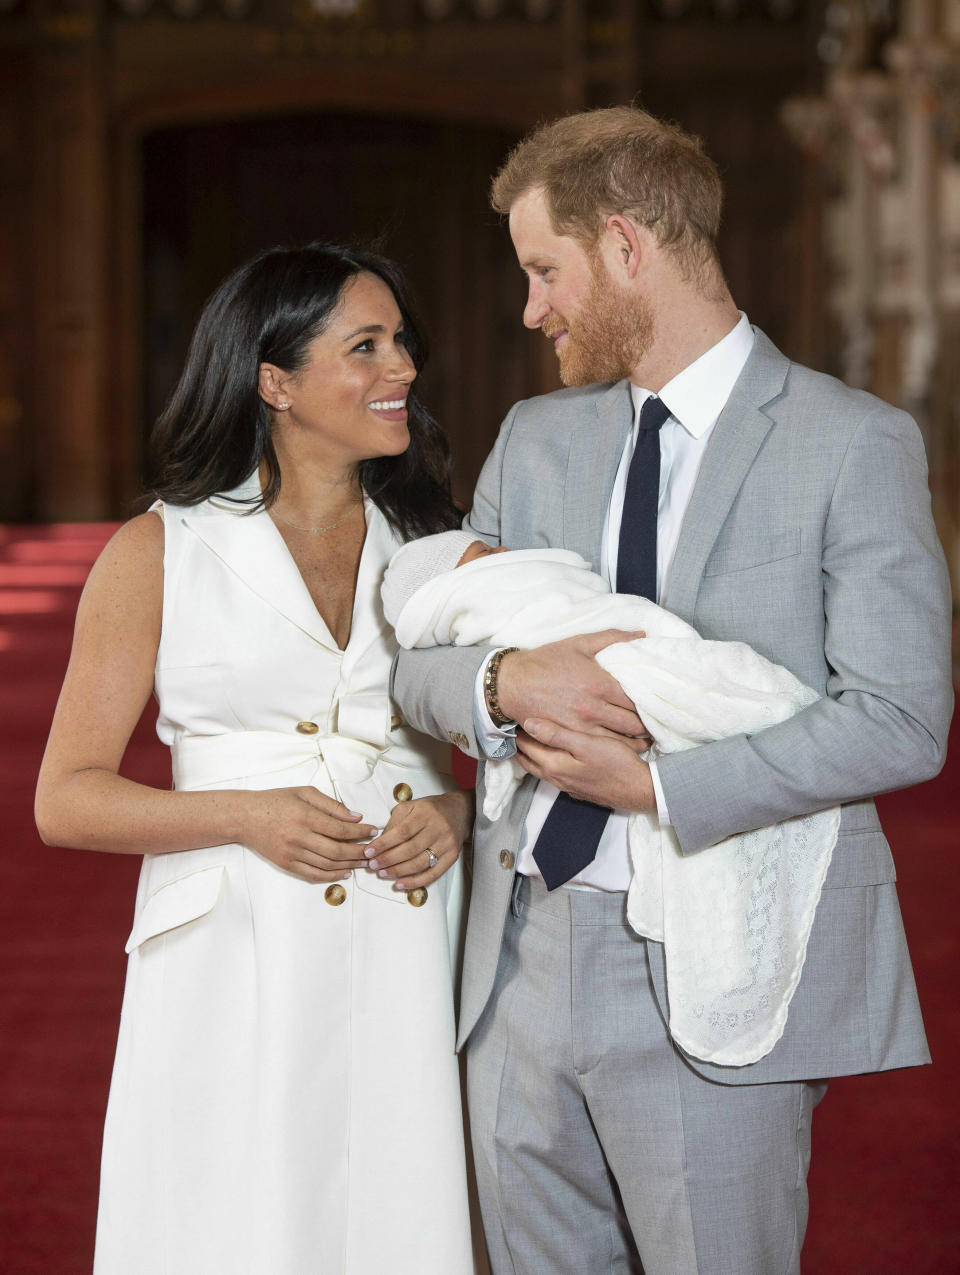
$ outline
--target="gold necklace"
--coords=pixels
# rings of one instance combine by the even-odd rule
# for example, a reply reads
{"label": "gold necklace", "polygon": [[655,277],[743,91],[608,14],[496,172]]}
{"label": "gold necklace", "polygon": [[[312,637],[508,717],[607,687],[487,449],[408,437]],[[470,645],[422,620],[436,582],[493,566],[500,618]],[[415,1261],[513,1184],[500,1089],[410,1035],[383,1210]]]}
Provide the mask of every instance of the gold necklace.
{"label": "gold necklace", "polygon": [[322,527],[304,527],[293,523],[280,514],[276,507],[272,508],[271,513],[290,528],[315,536],[327,533],[337,528],[357,506],[356,504],[349,507],[347,511],[335,522]]}

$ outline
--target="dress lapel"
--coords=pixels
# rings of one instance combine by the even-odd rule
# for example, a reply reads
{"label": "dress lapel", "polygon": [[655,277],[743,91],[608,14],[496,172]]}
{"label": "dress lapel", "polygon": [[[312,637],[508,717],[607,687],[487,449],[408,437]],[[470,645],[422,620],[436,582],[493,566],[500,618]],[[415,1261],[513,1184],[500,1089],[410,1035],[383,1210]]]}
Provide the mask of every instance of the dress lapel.
{"label": "dress lapel", "polygon": [[380,597],[380,586],[387,563],[401,545],[400,539],[395,535],[385,517],[373,501],[364,496],[364,509],[366,524],[366,535],[358,569],[350,636],[346,651],[344,675],[372,644],[385,632],[390,633],[390,627],[384,617]]}
{"label": "dress lapel", "polygon": [[249,499],[259,496],[259,485],[255,474],[241,486],[223,498],[215,497],[200,506],[180,512],[184,523],[252,590],[320,645],[335,652],[339,649],[313,602],[301,575],[280,534],[267,513],[262,508],[252,513],[230,503],[230,499]]}
{"label": "dress lapel", "polygon": [[790,361],[756,328],[754,347],[709,440],[684,519],[661,604],[666,609],[689,621],[693,615],[699,588],[708,557],[739,491],[774,420],[763,409],[782,393]]}
{"label": "dress lapel", "polygon": [[588,420],[575,426],[571,441],[563,504],[564,547],[579,553],[598,571],[600,566],[602,533],[619,462],[633,421],[633,405],[628,381],[619,381],[595,400],[598,422],[593,428]]}

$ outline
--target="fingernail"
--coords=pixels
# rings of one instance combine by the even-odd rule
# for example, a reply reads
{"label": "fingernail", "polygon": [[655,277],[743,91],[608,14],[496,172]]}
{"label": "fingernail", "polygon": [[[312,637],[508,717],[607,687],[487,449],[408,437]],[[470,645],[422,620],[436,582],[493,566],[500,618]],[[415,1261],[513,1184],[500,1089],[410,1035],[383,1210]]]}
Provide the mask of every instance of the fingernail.
{"label": "fingernail", "polygon": [[[369,846],[364,849],[364,856],[370,859],[375,855],[375,850],[371,847],[373,846]],[[373,866],[377,866],[374,861]]]}
{"label": "fingernail", "polygon": [[405,891],[406,887],[405,883],[398,881],[394,883],[393,889],[399,891]]}
{"label": "fingernail", "polygon": [[352,873],[350,872],[345,872],[343,875],[342,879],[347,880],[351,879]]}
{"label": "fingernail", "polygon": [[385,879],[387,875],[386,869],[380,869],[377,874],[380,879]]}
{"label": "fingernail", "polygon": [[378,869],[380,865],[377,859],[371,858],[369,861],[367,866],[372,870]]}
{"label": "fingernail", "polygon": [[541,722],[537,719],[529,719],[523,723],[523,728],[527,733],[532,734],[538,733],[541,727]]}

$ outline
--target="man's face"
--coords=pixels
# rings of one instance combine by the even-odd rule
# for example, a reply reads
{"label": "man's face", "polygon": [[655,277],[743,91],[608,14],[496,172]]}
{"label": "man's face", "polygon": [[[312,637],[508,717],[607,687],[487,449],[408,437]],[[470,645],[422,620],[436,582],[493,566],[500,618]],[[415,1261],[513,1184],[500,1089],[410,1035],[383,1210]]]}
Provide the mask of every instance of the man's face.
{"label": "man's face", "polygon": [[561,380],[568,386],[614,381],[630,375],[650,346],[654,323],[649,305],[639,293],[624,287],[611,277],[599,250],[589,253],[578,240],[554,233],[542,191],[534,189],[521,196],[511,207],[509,219],[511,237],[521,266],[528,278],[528,298],[522,319],[528,328],[538,328],[552,341],[558,358]]}

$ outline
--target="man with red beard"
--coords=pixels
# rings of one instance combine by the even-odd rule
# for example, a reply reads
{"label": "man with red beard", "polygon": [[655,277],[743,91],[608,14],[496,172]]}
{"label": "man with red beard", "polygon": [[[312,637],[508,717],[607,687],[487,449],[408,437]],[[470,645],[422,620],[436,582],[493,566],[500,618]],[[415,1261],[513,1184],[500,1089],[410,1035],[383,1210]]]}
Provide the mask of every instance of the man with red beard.
{"label": "man with red beard", "polygon": [[[922,441],[908,415],[785,358],[734,306],[715,251],[722,192],[716,169],[696,139],[631,107],[576,114],[543,126],[516,147],[492,187],[530,286],[523,321],[553,341],[566,389],[514,406],[480,477],[466,529],[494,545],[575,549],[619,591],[651,596],[711,639],[745,641],[820,693],[817,703],[769,729],[654,758],[632,704],[592,658],[605,645],[634,635],[608,632],[528,650],[431,649],[400,654],[393,691],[410,724],[467,747],[482,758],[517,754],[531,777],[496,823],[478,817],[459,1035],[467,1043],[471,1124],[485,1228],[495,1275],[644,1271],[645,1275],[794,1275],[800,1271],[812,1113],[831,1076],[922,1064],[929,1060],[896,898],[894,866],[871,796],[930,778],[942,765],[951,707],[949,582],[932,521]],[[841,804],[841,827],[788,1014],[768,1054],[741,1067],[684,1054],[669,1035],[669,976],[662,945],[628,927],[625,902],[632,875],[626,826],[631,811],[673,826],[683,856],[705,854],[725,838]],[[783,903],[774,889],[759,889],[745,941],[757,950],[757,968],[773,958],[766,917]],[[752,995],[762,1009],[766,990],[758,977]]]}

